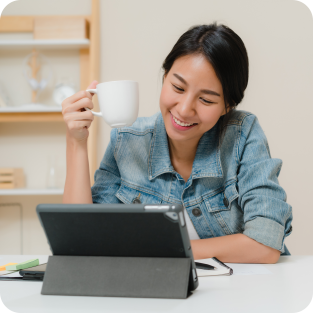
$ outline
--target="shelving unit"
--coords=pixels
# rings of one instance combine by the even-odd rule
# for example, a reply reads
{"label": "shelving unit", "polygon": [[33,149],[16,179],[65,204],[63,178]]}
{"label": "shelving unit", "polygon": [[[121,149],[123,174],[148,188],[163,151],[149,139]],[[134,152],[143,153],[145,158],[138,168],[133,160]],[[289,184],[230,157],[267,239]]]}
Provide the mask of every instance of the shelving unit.
{"label": "shelving unit", "polygon": [[[100,5],[99,0],[91,0],[92,7],[91,15],[82,16],[87,22],[89,31],[86,39],[46,40],[27,39],[22,40],[16,39],[6,40],[19,37],[29,38],[29,34],[20,35],[17,33],[34,33],[34,21],[37,16],[0,16],[0,33],[10,33],[14,36],[4,34],[0,43],[0,51],[4,52],[1,57],[9,56],[10,51],[19,52],[15,55],[23,55],[31,52],[35,48],[39,50],[49,51],[50,55],[55,53],[57,59],[61,54],[74,55],[73,64],[79,63],[79,71],[75,71],[77,78],[80,73],[79,90],[85,90],[93,79],[99,81],[100,57],[100,51],[99,44],[100,40],[99,31],[100,23],[99,19]],[[41,181],[38,185],[43,188],[4,189],[0,189],[0,196],[1,200],[0,207],[0,254],[47,254],[48,246],[41,226],[38,220],[35,209],[38,202],[45,198],[50,203],[58,202],[63,193],[63,188],[47,189]],[[34,107],[33,105],[23,105],[19,106],[0,108],[0,124],[5,123],[7,128],[11,130],[11,134],[18,135],[26,129],[32,128],[33,132],[40,132],[44,126],[62,138],[65,129],[62,113],[62,108],[50,105]],[[88,154],[91,186],[94,182],[94,173],[97,168],[96,147],[97,119],[95,119],[89,129]],[[23,158],[23,149],[28,149],[28,153],[37,153],[37,159],[43,160],[40,155],[40,145],[36,145],[37,138],[42,139],[44,135],[40,134],[36,139],[36,133],[29,148],[21,142],[22,147],[14,157]],[[5,149],[19,149],[19,145],[14,136]],[[94,111],[99,111],[97,97],[93,97]],[[38,173],[32,162],[30,166],[33,172]],[[43,166],[39,164],[38,168],[42,168],[38,175],[45,175],[42,170]],[[26,131],[23,135],[27,136],[31,133]],[[53,138],[51,145],[56,144]],[[7,150],[7,157],[11,150]],[[12,128],[17,130],[12,132]]]}
{"label": "shelving unit", "polygon": [[56,189],[29,189],[25,188],[23,189],[0,189],[0,196],[25,195],[63,195],[64,190],[60,188]]}
{"label": "shelving unit", "polygon": [[[100,38],[99,33],[99,25],[100,27],[99,15],[100,7],[99,0],[91,0],[92,4],[92,10],[91,15],[83,16],[89,24],[89,38],[85,39],[76,39],[56,40],[52,39],[46,40],[0,40],[0,50],[17,49],[30,49],[34,48],[55,49],[79,49],[80,81],[80,90],[86,89],[91,81],[95,80],[99,81],[99,67],[100,55],[99,42]],[[15,108],[11,110],[0,110],[0,123],[25,122],[63,122],[63,118],[61,110],[41,111],[26,111],[22,109]],[[7,33],[34,32],[34,20],[35,16],[2,16],[0,20],[0,32]],[[96,151],[96,141],[97,119],[95,119],[89,129],[88,149],[90,176],[91,186],[94,182],[94,173],[97,168]],[[95,96],[93,100],[95,110],[98,110],[97,98]]]}
{"label": "shelving unit", "polygon": [[90,39],[83,39],[75,40],[77,39],[69,40],[54,40],[4,40],[0,41],[0,51],[5,49],[9,50],[14,49],[30,49],[34,48],[45,49],[81,49],[90,47]]}
{"label": "shelving unit", "polygon": [[62,110],[61,106],[55,105],[56,106],[49,105],[31,104],[27,105],[28,104],[24,105],[16,106],[0,107],[0,113],[38,113],[38,112],[42,113],[61,112],[62,112]]}
{"label": "shelving unit", "polygon": [[0,123],[17,122],[26,122],[24,121],[31,122],[63,122],[62,108],[58,106],[47,106],[40,108],[30,108],[26,106],[18,106],[14,107],[0,108]]}

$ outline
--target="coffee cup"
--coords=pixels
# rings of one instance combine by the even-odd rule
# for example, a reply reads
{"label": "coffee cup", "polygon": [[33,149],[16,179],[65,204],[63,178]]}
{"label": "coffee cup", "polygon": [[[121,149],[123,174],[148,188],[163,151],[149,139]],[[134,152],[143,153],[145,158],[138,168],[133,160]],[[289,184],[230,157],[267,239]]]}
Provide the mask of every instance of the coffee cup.
{"label": "coffee cup", "polygon": [[91,111],[93,115],[102,117],[109,126],[113,128],[118,128],[132,125],[138,117],[139,103],[139,89],[138,82],[127,80],[123,80],[119,81],[111,81],[97,84],[96,89],[87,89],[86,91],[97,95],[100,109],[100,112],[96,112],[92,111],[88,108],[84,108]]}

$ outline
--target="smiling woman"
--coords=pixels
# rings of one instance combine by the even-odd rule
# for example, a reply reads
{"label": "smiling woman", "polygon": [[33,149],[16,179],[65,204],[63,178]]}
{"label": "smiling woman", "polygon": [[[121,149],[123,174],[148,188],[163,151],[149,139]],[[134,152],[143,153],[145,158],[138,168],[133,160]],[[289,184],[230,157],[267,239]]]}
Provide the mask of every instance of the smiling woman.
{"label": "smiling woman", "polygon": [[227,124],[232,114],[232,110],[241,102],[248,83],[249,72],[248,67],[248,57],[246,49],[240,37],[224,24],[219,26],[215,23],[210,25],[202,25],[193,27],[181,36],[163,63],[163,86],[160,99],[160,107],[167,132],[172,163],[174,167],[183,177],[187,181],[191,173],[193,163],[200,138],[217,124],[218,120],[223,116],[219,125],[219,138],[221,142],[226,129]]}
{"label": "smiling woman", "polygon": [[[196,88],[198,93],[196,96],[205,104],[216,104],[225,108],[220,116],[234,109],[242,100],[248,83],[249,71],[249,64],[247,52],[245,46],[240,37],[227,26],[214,24],[196,26],[191,28],[181,36],[163,63],[164,76],[163,74],[163,83],[167,83],[166,78],[168,74],[176,78],[172,84],[176,90],[182,92],[188,87],[191,92]],[[220,125],[220,134],[222,137],[224,127],[232,114],[227,114]],[[177,67],[183,67],[182,70],[187,72],[184,77],[174,70]],[[192,67],[193,71],[193,78],[189,71]],[[178,88],[181,83],[183,88]],[[190,82],[185,81],[189,77]],[[185,62],[189,63],[189,67]],[[162,92],[166,90],[162,89]]]}
{"label": "smiling woman", "polygon": [[[75,139],[75,133],[80,134],[77,127],[83,127],[87,124],[71,124],[67,137],[68,157],[68,166],[72,168],[67,176],[63,203],[77,203],[77,195],[81,195],[78,203],[113,203],[182,204],[195,260],[216,257],[225,262],[256,263],[275,263],[281,254],[289,254],[283,240],[291,233],[292,209],[286,202],[286,194],[277,181],[282,164],[282,160],[271,158],[267,140],[256,116],[249,112],[237,110],[236,106],[242,101],[248,82],[248,57],[244,44],[238,35],[226,26],[214,24],[192,27],[181,36],[163,63],[164,74],[160,102],[160,112],[150,117],[139,117],[132,126],[111,130],[111,139],[99,168],[95,173],[95,183],[90,190],[81,189],[81,181],[77,182],[75,173],[82,171],[88,182],[89,176],[87,149],[87,137]],[[77,111],[76,115],[70,115],[72,119],[92,121],[91,112],[79,112],[80,108],[87,105],[92,109],[91,94],[79,93],[64,103],[67,111]]]}

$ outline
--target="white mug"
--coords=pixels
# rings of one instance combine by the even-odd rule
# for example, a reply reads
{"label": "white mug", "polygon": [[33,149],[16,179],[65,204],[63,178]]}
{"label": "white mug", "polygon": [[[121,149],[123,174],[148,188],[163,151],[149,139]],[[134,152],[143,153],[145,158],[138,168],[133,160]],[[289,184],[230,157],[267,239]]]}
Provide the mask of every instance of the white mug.
{"label": "white mug", "polygon": [[104,119],[107,124],[113,128],[117,128],[121,127],[130,126],[134,123],[138,116],[139,104],[139,89],[138,82],[127,80],[123,80],[119,81],[113,81],[101,83],[96,86],[96,89],[87,89],[86,91],[93,93],[98,95],[98,99],[100,110],[100,112],[93,112],[88,108],[84,108],[91,111],[93,115],[100,116]]}

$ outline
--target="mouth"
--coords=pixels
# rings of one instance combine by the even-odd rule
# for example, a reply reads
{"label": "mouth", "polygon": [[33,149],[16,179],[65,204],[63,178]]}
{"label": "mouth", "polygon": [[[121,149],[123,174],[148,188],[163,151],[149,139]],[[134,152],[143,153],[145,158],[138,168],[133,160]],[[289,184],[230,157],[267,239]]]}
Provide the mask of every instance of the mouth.
{"label": "mouth", "polygon": [[178,118],[174,117],[172,113],[170,111],[171,116],[171,120],[173,125],[176,129],[183,130],[188,130],[196,126],[197,125],[199,124],[197,123],[186,123],[177,119]]}

